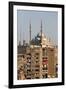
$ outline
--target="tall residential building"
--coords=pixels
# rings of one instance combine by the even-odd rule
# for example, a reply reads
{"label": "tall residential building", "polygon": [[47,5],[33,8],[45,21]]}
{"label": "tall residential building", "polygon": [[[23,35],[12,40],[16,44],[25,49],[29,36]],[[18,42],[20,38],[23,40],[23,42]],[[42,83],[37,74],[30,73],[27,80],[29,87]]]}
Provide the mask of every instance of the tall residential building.
{"label": "tall residential building", "polygon": [[39,32],[35,38],[31,40],[31,23],[30,26],[30,38],[28,46],[26,43],[22,43],[24,44],[22,45],[19,44],[17,48],[18,48],[17,61],[17,76],[18,74],[17,78],[18,80],[31,79],[47,78],[53,78],[58,76],[58,69],[57,71],[58,67],[57,69],[58,64],[57,53],[58,55],[57,49],[58,51],[58,47],[54,47],[56,46],[50,41],[52,40],[50,40],[43,34],[42,29],[42,21],[41,24],[41,29],[40,34]]}

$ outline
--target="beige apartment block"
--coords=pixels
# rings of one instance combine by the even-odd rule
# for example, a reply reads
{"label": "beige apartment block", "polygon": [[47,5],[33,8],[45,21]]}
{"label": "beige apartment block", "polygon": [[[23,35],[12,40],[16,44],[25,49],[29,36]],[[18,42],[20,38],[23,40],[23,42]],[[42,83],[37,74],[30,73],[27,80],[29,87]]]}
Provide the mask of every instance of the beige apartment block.
{"label": "beige apartment block", "polygon": [[22,46],[19,42],[19,45],[17,47],[17,53],[18,51],[17,56],[17,75],[18,79],[17,77],[18,80],[31,79],[50,78],[54,78],[58,76],[58,49],[57,45],[54,45],[54,44],[51,40],[47,38],[45,34],[42,33],[42,22],[41,24],[41,29],[40,34],[39,32],[33,40],[31,37],[31,23],[30,26],[30,35],[29,44],[26,43],[24,39],[23,41],[23,45]]}

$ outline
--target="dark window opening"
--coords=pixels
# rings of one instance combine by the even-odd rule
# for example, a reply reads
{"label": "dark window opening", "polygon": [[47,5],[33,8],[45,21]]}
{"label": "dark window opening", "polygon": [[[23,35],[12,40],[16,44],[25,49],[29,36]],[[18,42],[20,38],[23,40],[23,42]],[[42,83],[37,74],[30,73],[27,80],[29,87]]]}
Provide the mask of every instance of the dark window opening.
{"label": "dark window opening", "polygon": [[34,77],[37,79],[39,79],[39,77]]}
{"label": "dark window opening", "polygon": [[47,78],[48,75],[46,74],[42,76],[44,77],[42,78]]}
{"label": "dark window opening", "polygon": [[27,57],[27,59],[31,59],[31,57]]}
{"label": "dark window opening", "polygon": [[39,53],[36,53],[36,55],[39,55]]}
{"label": "dark window opening", "polygon": [[35,69],[35,71],[39,71],[39,69]]}
{"label": "dark window opening", "polygon": [[23,58],[26,58],[24,57],[26,56],[22,55]]}
{"label": "dark window opening", "polygon": [[47,67],[43,67],[43,70],[47,70]]}
{"label": "dark window opening", "polygon": [[32,78],[28,78],[26,79],[30,79]]}
{"label": "dark window opening", "polygon": [[38,59],[38,57],[35,58]]}

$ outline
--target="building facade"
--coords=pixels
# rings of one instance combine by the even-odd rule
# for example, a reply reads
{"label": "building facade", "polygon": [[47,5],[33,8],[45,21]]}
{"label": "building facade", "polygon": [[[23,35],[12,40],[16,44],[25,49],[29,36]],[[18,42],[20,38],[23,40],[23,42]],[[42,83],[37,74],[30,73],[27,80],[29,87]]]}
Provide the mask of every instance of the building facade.
{"label": "building facade", "polygon": [[33,39],[31,41],[31,23],[30,26],[30,40],[28,45],[24,43],[23,45],[18,45],[17,49],[18,47],[17,62],[17,79],[20,80],[29,79],[33,79],[48,78],[54,78],[58,77],[58,58],[57,60],[58,56],[57,58],[58,52],[58,47],[54,47],[56,46],[51,42],[52,41],[48,39],[42,32],[42,21],[41,24],[41,30],[39,34],[37,34],[37,36]]}

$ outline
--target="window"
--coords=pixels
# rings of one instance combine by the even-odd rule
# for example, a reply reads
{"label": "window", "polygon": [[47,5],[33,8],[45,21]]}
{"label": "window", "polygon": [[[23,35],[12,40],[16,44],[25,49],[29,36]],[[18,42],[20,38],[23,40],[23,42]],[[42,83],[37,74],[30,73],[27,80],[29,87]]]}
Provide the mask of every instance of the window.
{"label": "window", "polygon": [[22,55],[23,58],[26,58],[24,57],[26,56]]}
{"label": "window", "polygon": [[31,77],[26,78],[29,79],[31,79]]}
{"label": "window", "polygon": [[43,70],[47,70],[47,67],[43,67]]}
{"label": "window", "polygon": [[39,71],[39,69],[35,69],[35,71]]}
{"label": "window", "polygon": [[39,65],[34,66],[37,67],[39,67]]}
{"label": "window", "polygon": [[38,59],[38,57],[35,58]]}
{"label": "window", "polygon": [[31,59],[31,57],[27,57],[27,59]]}
{"label": "window", "polygon": [[28,69],[27,72],[30,72],[31,70],[32,69]]}
{"label": "window", "polygon": [[49,76],[46,74],[42,76],[44,77],[42,78],[47,78]]}
{"label": "window", "polygon": [[36,53],[36,55],[39,55],[39,53]]}
{"label": "window", "polygon": [[37,79],[39,79],[39,77],[34,77]]}
{"label": "window", "polygon": [[39,61],[36,61],[36,63],[39,63]]}

